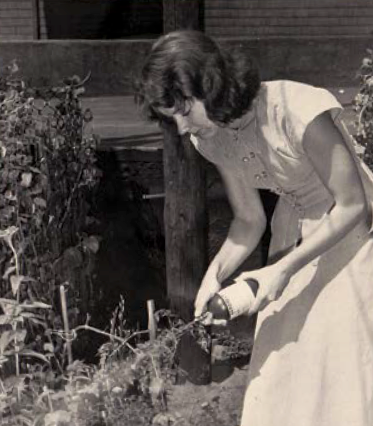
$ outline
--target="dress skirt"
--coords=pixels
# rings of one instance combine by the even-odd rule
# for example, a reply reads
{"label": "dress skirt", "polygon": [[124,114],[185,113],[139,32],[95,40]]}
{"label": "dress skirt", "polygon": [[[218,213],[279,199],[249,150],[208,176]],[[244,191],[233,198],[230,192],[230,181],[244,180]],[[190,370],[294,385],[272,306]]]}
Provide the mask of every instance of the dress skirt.
{"label": "dress skirt", "polygon": [[[258,316],[254,347],[249,372],[249,381],[245,397],[241,426],[373,426],[373,237],[357,227],[333,248],[298,272],[292,279],[279,300],[270,304]],[[296,218],[283,202],[277,206],[272,226],[273,238],[270,252],[274,256],[284,250],[284,241],[288,246],[295,238]],[[311,230],[321,219],[312,218],[304,225]]]}

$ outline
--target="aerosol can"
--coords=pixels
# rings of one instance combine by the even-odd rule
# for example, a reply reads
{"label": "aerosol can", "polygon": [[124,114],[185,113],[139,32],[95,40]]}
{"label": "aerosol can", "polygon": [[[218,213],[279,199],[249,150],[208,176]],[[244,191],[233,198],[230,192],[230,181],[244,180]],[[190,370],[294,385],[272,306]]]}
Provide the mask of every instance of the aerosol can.
{"label": "aerosol can", "polygon": [[207,306],[207,310],[212,314],[214,319],[231,320],[247,312],[249,312],[258,290],[259,284],[257,280],[253,279],[239,281],[221,290],[212,297]]}

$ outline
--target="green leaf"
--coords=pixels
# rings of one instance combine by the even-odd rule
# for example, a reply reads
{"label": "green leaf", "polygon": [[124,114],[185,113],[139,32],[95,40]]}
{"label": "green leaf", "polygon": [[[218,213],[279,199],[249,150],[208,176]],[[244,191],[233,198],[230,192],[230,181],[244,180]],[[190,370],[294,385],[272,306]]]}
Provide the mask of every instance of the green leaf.
{"label": "green leaf", "polygon": [[81,266],[83,262],[83,257],[81,251],[76,247],[69,247],[63,252],[62,256],[62,260],[64,264],[71,268],[77,268]]}
{"label": "green leaf", "polygon": [[27,334],[27,330],[26,329],[22,329],[14,332],[13,336],[13,340],[17,339],[17,342],[24,342],[25,339]]}
{"label": "green leaf", "polygon": [[38,317],[35,313],[31,312],[23,311],[22,313],[21,311],[21,316],[28,319],[38,318]]}
{"label": "green leaf", "polygon": [[28,356],[36,358],[41,360],[49,364],[50,363],[48,359],[43,355],[34,351],[29,350],[25,349],[19,352],[19,355],[24,356]]}
{"label": "green leaf", "polygon": [[6,280],[8,278],[9,274],[10,274],[15,271],[16,267],[15,266],[11,266],[7,268],[3,275],[3,279]]}
{"label": "green leaf", "polygon": [[17,201],[17,197],[11,190],[7,190],[4,195],[7,200],[12,201]]}
{"label": "green leaf", "polygon": [[14,295],[16,295],[18,291],[20,285],[24,279],[24,276],[22,275],[12,275],[10,278],[11,286],[13,294]]}
{"label": "green leaf", "polygon": [[32,174],[30,173],[22,173],[21,178],[20,186],[21,184],[21,186],[26,188],[30,187],[32,180]]}
{"label": "green leaf", "polygon": [[3,354],[9,345],[13,340],[13,332],[14,331],[8,330],[1,332],[0,341],[0,354]]}
{"label": "green leaf", "polygon": [[29,190],[29,194],[32,195],[37,195],[42,193],[43,192],[43,188],[39,185],[36,185],[36,186]]}
{"label": "green leaf", "polygon": [[2,158],[3,156],[3,159],[6,155],[7,150],[5,146],[4,145],[0,143],[0,154]]}
{"label": "green leaf", "polygon": [[17,311],[17,307],[19,307],[19,305],[17,301],[12,299],[8,299],[0,298],[0,305],[2,309],[6,315],[11,316],[15,315],[16,311]]}
{"label": "green leaf", "polygon": [[[47,327],[46,322],[43,320],[41,320],[35,317],[31,318],[29,318],[29,321],[34,324],[39,325],[45,328]],[[22,316],[25,316],[25,313],[23,313]]]}
{"label": "green leaf", "polygon": [[52,343],[46,343],[43,345],[43,349],[47,352],[53,353],[54,351],[54,347]]}
{"label": "green leaf", "polygon": [[0,298],[0,304],[3,309],[4,309],[4,306],[2,305],[11,305],[15,306],[19,304],[18,303],[16,300],[12,299]]}
{"label": "green leaf", "polygon": [[22,308],[29,309],[39,308],[42,309],[51,309],[52,307],[52,306],[42,302],[38,301],[34,301],[31,303],[24,303],[20,305]]}
{"label": "green leaf", "polygon": [[[5,363],[9,361],[9,358],[7,356],[1,355],[1,351],[0,354],[0,367],[2,367]],[[0,397],[1,399],[1,395],[0,393]]]}
{"label": "green leaf", "polygon": [[98,252],[99,248],[99,241],[97,237],[93,236],[89,236],[89,237],[84,238],[82,243],[84,248],[89,251],[95,254]]}
{"label": "green leaf", "polygon": [[0,315],[0,325],[2,325],[9,324],[10,322],[10,317],[7,315]]}
{"label": "green leaf", "polygon": [[30,170],[35,173],[41,173],[40,169],[39,169],[35,167],[30,166]]}
{"label": "green leaf", "polygon": [[10,227],[4,230],[0,230],[0,238],[6,238],[11,236],[16,232],[18,231],[18,228],[14,226],[10,226]]}
{"label": "green leaf", "polygon": [[46,203],[45,199],[44,199],[40,197],[35,197],[33,201],[34,201],[35,205],[36,205],[40,207],[45,208],[47,207],[47,203]]}

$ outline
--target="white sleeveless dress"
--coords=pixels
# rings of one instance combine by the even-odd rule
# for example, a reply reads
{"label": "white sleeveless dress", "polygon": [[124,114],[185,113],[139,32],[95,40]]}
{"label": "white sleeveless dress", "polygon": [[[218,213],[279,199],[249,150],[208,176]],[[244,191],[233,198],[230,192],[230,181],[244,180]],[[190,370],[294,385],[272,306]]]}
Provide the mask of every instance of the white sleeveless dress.
{"label": "white sleeveless dress", "polygon": [[[272,303],[258,315],[254,347],[250,365],[248,385],[245,397],[241,426],[373,426],[373,236],[356,228],[334,247],[299,271],[292,279],[279,300]],[[328,91],[299,83],[287,81],[272,81],[263,84],[252,110],[240,122],[241,128],[238,139],[233,138],[233,132],[222,128],[213,139],[208,141],[191,138],[197,150],[210,161],[246,180],[248,185],[273,191],[280,195],[272,220],[272,236],[269,256],[274,260],[292,249],[298,241],[312,232],[333,204],[333,199],[313,169],[302,148],[302,138],[307,125],[319,114],[329,111],[353,152],[352,142],[339,117],[341,105]],[[373,178],[369,170],[356,158],[368,201],[373,204]]]}

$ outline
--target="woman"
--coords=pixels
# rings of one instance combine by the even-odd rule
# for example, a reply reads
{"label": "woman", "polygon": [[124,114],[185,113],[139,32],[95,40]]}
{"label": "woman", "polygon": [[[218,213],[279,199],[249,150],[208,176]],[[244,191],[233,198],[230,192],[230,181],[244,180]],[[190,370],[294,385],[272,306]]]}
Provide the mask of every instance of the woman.
{"label": "woman", "polygon": [[272,234],[268,265],[261,269],[241,274],[239,279],[256,278],[260,285],[251,312],[259,312],[241,426],[373,426],[373,240],[370,231],[373,194],[373,180],[368,169],[356,159],[350,139],[339,117],[341,106],[327,90],[289,81],[260,82],[257,70],[248,56],[225,50],[203,33],[183,31],[169,34],[156,42],[143,68],[138,93],[139,102],[151,118],[160,121],[174,119],[180,134],[190,133],[192,143],[201,154],[216,165],[224,181],[234,215],[227,238],[206,272],[195,302],[196,317],[204,312],[208,301],[258,244],[265,228],[265,216],[258,192],[260,187],[276,192],[279,198],[271,223]]}

